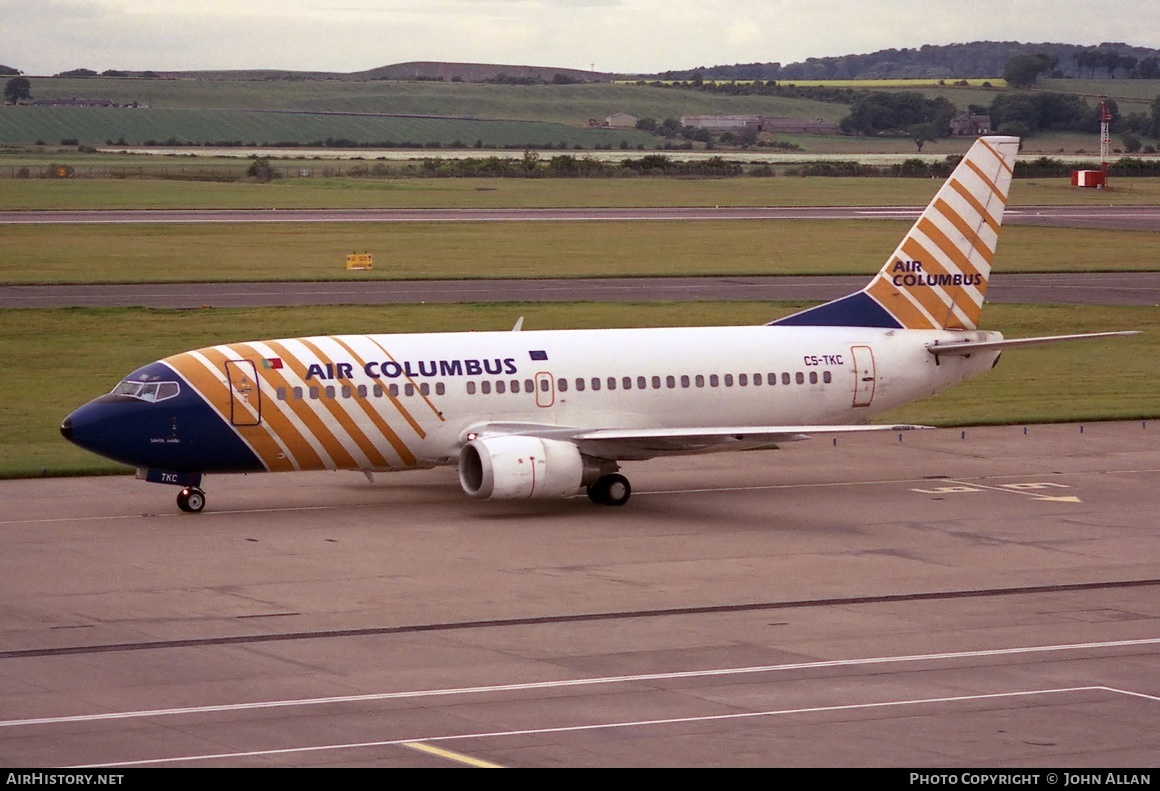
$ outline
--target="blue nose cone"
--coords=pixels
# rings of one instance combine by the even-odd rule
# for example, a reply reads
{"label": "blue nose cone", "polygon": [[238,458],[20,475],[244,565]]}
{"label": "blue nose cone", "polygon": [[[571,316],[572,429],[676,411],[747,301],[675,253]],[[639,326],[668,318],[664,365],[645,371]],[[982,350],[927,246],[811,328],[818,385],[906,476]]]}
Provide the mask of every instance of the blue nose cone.
{"label": "blue nose cone", "polygon": [[60,430],[63,437],[79,447],[107,458],[134,466],[140,466],[148,446],[148,439],[142,435],[142,431],[151,421],[147,419],[148,405],[140,402],[108,396],[102,396],[75,410],[62,421]]}

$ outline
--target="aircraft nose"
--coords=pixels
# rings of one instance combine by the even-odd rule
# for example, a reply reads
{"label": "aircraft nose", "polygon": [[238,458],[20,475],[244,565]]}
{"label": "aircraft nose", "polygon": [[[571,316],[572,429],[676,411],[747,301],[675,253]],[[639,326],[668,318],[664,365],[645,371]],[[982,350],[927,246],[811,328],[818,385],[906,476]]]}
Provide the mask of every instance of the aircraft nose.
{"label": "aircraft nose", "polygon": [[106,399],[102,397],[80,407],[69,414],[60,424],[60,431],[63,438],[80,447],[107,457],[114,458],[123,445],[127,445],[128,435],[127,429],[131,424],[133,415],[129,414],[135,405],[127,404],[105,403]]}

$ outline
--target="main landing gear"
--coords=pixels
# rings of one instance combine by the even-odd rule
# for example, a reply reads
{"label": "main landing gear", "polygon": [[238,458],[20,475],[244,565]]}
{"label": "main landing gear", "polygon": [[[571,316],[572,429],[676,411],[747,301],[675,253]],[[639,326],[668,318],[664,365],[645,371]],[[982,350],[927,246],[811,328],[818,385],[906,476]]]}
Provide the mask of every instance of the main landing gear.
{"label": "main landing gear", "polygon": [[200,488],[192,487],[183,487],[177,496],[177,505],[181,511],[191,513],[199,513],[204,509],[206,502],[206,497],[204,492]]}
{"label": "main landing gear", "polygon": [[628,502],[631,495],[631,486],[627,478],[619,474],[610,474],[600,478],[586,489],[588,497],[595,503],[612,506],[621,506]]}

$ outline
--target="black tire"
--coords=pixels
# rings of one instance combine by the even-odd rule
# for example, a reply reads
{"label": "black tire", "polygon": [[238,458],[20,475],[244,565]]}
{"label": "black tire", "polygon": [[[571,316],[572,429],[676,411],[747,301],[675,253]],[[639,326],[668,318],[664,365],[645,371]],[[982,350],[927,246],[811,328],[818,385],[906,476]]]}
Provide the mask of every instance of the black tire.
{"label": "black tire", "polygon": [[604,504],[612,506],[621,506],[627,503],[631,496],[631,486],[628,480],[625,476],[618,474],[612,474],[604,478],[605,482],[604,491]]}
{"label": "black tire", "polygon": [[202,490],[195,488],[186,488],[181,490],[177,496],[177,505],[182,511],[190,513],[199,513],[204,509],[206,502],[206,497]]}
{"label": "black tire", "polygon": [[601,477],[593,484],[587,488],[587,495],[595,503],[612,506],[621,506],[628,502],[631,495],[631,486],[628,480],[623,475],[613,474]]}

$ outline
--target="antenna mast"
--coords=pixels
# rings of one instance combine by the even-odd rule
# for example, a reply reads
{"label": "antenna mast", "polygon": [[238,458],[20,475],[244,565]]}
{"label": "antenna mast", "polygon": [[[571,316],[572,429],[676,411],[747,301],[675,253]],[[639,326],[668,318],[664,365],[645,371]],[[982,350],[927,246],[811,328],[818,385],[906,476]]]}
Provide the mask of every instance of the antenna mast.
{"label": "antenna mast", "polygon": [[1101,101],[1100,106],[1100,148],[1101,170],[1106,177],[1108,166],[1110,135],[1109,129],[1112,118],[1106,101]]}

